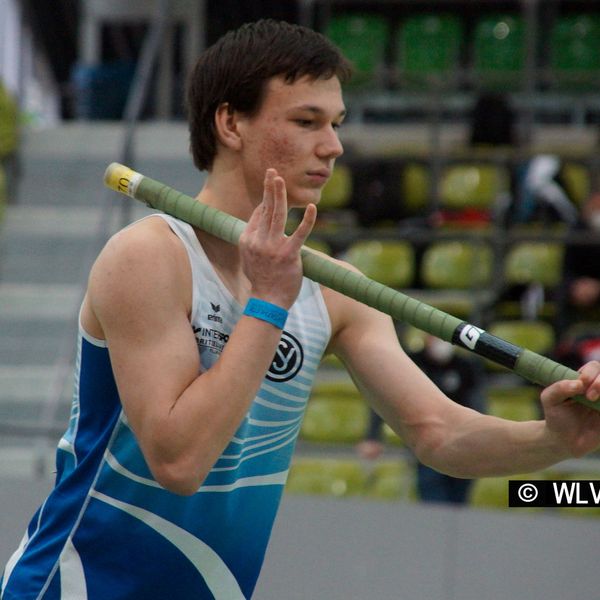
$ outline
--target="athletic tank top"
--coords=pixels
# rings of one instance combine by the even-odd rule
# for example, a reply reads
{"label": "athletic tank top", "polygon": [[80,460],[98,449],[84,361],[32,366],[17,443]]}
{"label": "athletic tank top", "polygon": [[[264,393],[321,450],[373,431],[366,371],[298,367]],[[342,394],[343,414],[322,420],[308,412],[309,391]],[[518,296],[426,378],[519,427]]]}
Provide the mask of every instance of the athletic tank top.
{"label": "athletic tank top", "polygon": [[[330,322],[319,286],[305,277],[298,297],[291,310],[273,361],[245,419],[195,495],[182,497],[165,490],[154,480],[122,410],[105,341],[93,338],[80,327],[71,417],[67,430],[58,445],[56,486],[31,520],[22,542],[4,570],[1,600],[192,600],[207,599],[230,600],[250,598],[255,587],[286,478],[313,379],[330,335]],[[216,362],[243,310],[216,275],[191,226],[165,215],[151,215],[165,219],[184,244],[190,260],[193,279],[193,305],[191,319],[203,368],[209,368]]]}

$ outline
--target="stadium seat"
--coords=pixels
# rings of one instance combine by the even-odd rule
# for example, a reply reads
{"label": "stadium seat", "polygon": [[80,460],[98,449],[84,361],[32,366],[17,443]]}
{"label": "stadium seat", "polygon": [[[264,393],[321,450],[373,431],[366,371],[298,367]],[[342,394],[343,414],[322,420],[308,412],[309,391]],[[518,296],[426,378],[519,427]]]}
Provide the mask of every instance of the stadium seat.
{"label": "stadium seat", "polygon": [[438,241],[430,244],[423,253],[420,270],[421,280],[425,287],[436,292],[433,298],[423,297],[425,301],[444,311],[460,317],[468,317],[488,303],[491,297],[491,286],[494,267],[494,257],[492,249],[486,242],[452,241]]}
{"label": "stadium seat", "polygon": [[554,328],[550,323],[539,320],[499,320],[491,323],[487,330],[489,333],[516,345],[527,348],[537,353],[544,355],[551,353],[555,346],[556,340]]}
{"label": "stadium seat", "polygon": [[459,64],[461,45],[463,37],[463,26],[461,21],[458,17],[449,14],[427,13],[408,17],[400,27],[397,49],[397,63],[402,83],[422,87],[452,87],[456,84],[459,74]]}
{"label": "stadium seat", "polygon": [[562,275],[562,266],[564,254],[564,245],[559,242],[524,241],[513,244],[507,253],[504,263],[504,276],[507,284],[516,285],[520,284],[539,283],[546,287],[555,287],[560,283]]}
{"label": "stadium seat", "polygon": [[368,409],[366,403],[357,395],[345,397],[335,394],[313,394],[309,400],[300,433],[301,439],[312,442],[337,443],[355,443],[361,441],[366,436],[368,425]]}
{"label": "stadium seat", "polygon": [[550,70],[551,82],[558,87],[563,87],[585,89],[592,89],[597,86],[600,73],[600,15],[592,13],[562,15],[557,19],[550,33]]}
{"label": "stadium seat", "polygon": [[590,196],[592,189],[591,178],[589,169],[583,165],[572,161],[568,161],[563,164],[560,174],[566,189],[570,197],[578,207],[582,206]]}
{"label": "stadium seat", "polygon": [[471,208],[486,209],[491,209],[494,203],[502,193],[508,192],[510,185],[510,179],[507,170],[492,164],[465,163],[447,166],[443,171],[440,186],[440,204],[442,208],[457,209]]}
{"label": "stadium seat", "polygon": [[347,14],[338,14],[332,17],[326,29],[326,35],[341,49],[344,54],[354,65],[355,73],[349,85],[352,86],[370,83],[377,79],[378,73],[384,64],[385,52],[389,30],[389,23],[385,18],[377,14],[361,13],[349,13]]}
{"label": "stadium seat", "polygon": [[348,247],[345,257],[348,262],[357,268],[365,275],[385,285],[395,288],[403,288],[412,285],[415,272],[415,259],[414,250],[410,242],[389,240],[363,240],[353,243]]}
{"label": "stadium seat", "polygon": [[393,460],[387,460],[377,463],[374,467],[369,479],[370,481],[367,494],[370,497],[385,500],[394,500],[415,501],[417,496],[416,492],[415,471],[414,466],[405,459],[400,457]]}
{"label": "stadium seat", "polygon": [[[503,283],[505,291],[517,290],[522,289],[518,298],[502,298],[497,307],[497,315],[502,318],[519,318],[523,316],[530,318],[552,318],[556,316],[556,300],[551,295],[560,285],[562,278],[564,251],[564,244],[560,242],[527,241],[513,243],[504,256],[503,271]],[[524,303],[524,298],[528,291],[536,293],[531,295],[531,302]]]}
{"label": "stadium seat", "polygon": [[490,387],[487,393],[486,402],[486,412],[487,414],[514,421],[522,421],[535,420],[540,418],[540,405],[539,398],[540,390],[536,387],[527,385],[517,386],[504,386]]}
{"label": "stadium seat", "polygon": [[473,44],[473,72],[476,86],[486,89],[498,89],[504,91],[508,88],[515,88],[522,84],[522,76],[526,61],[526,43],[524,22],[521,16],[513,14],[483,16],[475,25]]}
{"label": "stadium seat", "polygon": [[359,462],[351,460],[299,458],[292,463],[286,486],[286,492],[297,494],[305,494],[326,495],[340,497],[364,494],[366,488],[367,476]]}
{"label": "stadium seat", "polygon": [[425,212],[430,203],[431,193],[431,183],[428,169],[425,165],[414,162],[409,162],[404,167],[400,184],[401,188],[400,195],[401,201],[404,209],[409,215],[413,215]]}
{"label": "stadium seat", "polygon": [[423,281],[427,287],[439,289],[466,289],[483,287],[490,284],[493,272],[493,253],[491,247],[485,242],[451,241],[438,241],[430,244],[426,249],[422,257],[421,274]]}
{"label": "stadium seat", "polygon": [[16,102],[6,89],[0,79],[0,162],[18,150],[17,149],[19,135],[18,124],[18,107]]}
{"label": "stadium seat", "polygon": [[337,163],[327,184],[323,188],[319,205],[319,210],[330,210],[339,209],[347,207],[352,197],[352,173],[350,167],[343,163]]}

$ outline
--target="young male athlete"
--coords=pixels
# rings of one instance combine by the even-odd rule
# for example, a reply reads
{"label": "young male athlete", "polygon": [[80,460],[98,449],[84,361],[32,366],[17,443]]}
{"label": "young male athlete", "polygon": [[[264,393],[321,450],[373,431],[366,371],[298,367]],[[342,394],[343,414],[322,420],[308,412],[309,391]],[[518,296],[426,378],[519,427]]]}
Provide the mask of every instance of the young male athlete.
{"label": "young male athlete", "polygon": [[[255,587],[313,378],[323,352],[339,355],[374,406],[425,463],[454,475],[467,477],[532,471],[573,455],[580,455],[600,445],[600,414],[567,400],[576,393],[595,400],[600,393],[600,363],[586,364],[578,380],[558,382],[541,392],[546,421],[515,423],[479,414],[448,400],[407,357],[399,345],[390,317],[303,278],[298,250],[312,229],[320,194],[342,149],[337,132],[345,113],[340,84],[350,75],[347,62],[325,38],[305,28],[264,20],[227,34],[201,57],[190,78],[188,101],[192,152],[196,166],[209,172],[198,199],[249,222],[238,249],[167,216],[151,216],[121,231],[108,242],[93,267],[80,316],[81,330],[74,405],[70,424],[57,449],[57,485],[32,520],[21,545],[4,570],[2,600],[233,599],[250,598]],[[304,218],[293,235],[284,236],[287,208],[304,208]]]}

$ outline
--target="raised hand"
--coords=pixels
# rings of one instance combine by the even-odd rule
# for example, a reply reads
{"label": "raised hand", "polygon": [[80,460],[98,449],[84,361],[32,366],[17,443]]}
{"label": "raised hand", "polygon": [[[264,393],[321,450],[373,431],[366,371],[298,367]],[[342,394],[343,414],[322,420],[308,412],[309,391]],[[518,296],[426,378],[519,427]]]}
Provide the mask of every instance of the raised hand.
{"label": "raised hand", "polygon": [[291,236],[286,236],[285,231],[287,216],[287,196],[285,183],[275,169],[268,169],[265,176],[263,200],[253,212],[239,242],[243,269],[251,284],[251,296],[266,300],[287,309],[293,304],[300,290],[302,279],[302,265],[300,255],[300,249],[310,233],[315,223],[317,211],[315,204],[308,204],[302,220]]}

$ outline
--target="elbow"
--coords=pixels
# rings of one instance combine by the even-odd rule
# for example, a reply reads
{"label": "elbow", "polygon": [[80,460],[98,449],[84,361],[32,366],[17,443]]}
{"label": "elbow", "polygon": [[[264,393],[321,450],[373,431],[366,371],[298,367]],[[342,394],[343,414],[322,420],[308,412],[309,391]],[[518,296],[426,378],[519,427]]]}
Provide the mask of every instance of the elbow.
{"label": "elbow", "polygon": [[174,494],[182,496],[192,496],[198,491],[202,484],[208,473],[197,468],[193,469],[181,462],[163,463],[152,465],[151,470],[154,478],[161,487]]}
{"label": "elbow", "polygon": [[430,425],[421,429],[416,438],[412,448],[417,460],[423,464],[430,467],[439,469],[439,456],[443,453],[443,449],[445,438],[443,432],[443,428]]}

